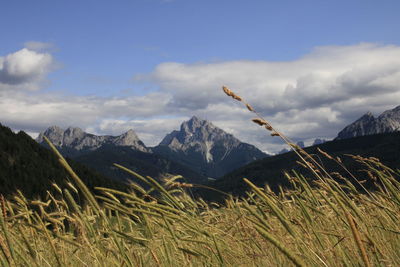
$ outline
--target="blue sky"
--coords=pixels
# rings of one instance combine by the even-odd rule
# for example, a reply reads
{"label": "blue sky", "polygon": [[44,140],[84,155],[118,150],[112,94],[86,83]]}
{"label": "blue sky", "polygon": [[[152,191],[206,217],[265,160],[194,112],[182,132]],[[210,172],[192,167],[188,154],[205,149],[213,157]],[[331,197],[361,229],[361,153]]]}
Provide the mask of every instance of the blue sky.
{"label": "blue sky", "polygon": [[[178,121],[195,114],[212,120],[248,142],[264,145],[265,151],[274,146],[259,133],[244,134],[234,122],[227,123],[227,118],[219,114],[215,115],[219,102],[206,106],[203,102],[207,95],[202,98],[190,98],[191,86],[201,91],[218,90],[223,83],[229,85],[228,73],[246,73],[247,77],[232,82],[234,86],[244,86],[248,84],[255,89],[248,97],[254,97],[254,93],[272,89],[261,82],[256,85],[251,85],[253,78],[250,69],[260,63],[275,64],[272,70],[264,74],[266,80],[276,79],[281,63],[293,71],[276,83],[283,92],[288,84],[300,89],[298,81],[308,75],[297,68],[308,60],[315,62],[307,67],[313,75],[323,65],[326,71],[337,78],[345,72],[362,66],[363,55],[356,56],[357,64],[344,60],[361,51],[367,55],[374,54],[371,67],[383,57],[390,61],[391,56],[385,57],[388,50],[396,56],[400,40],[398,32],[400,24],[400,1],[264,1],[218,0],[210,1],[181,0],[93,1],[14,1],[1,2],[0,30],[1,34],[0,59],[24,49],[51,56],[50,61],[34,79],[31,74],[29,86],[26,81],[18,87],[3,86],[2,93],[3,103],[25,103],[25,112],[35,112],[40,98],[61,105],[62,99],[71,98],[75,104],[81,103],[82,113],[85,107],[94,103],[91,99],[95,98],[103,104],[109,100],[118,101],[129,99],[133,103],[151,104],[155,96],[172,100],[161,103],[155,102],[155,112],[147,111],[143,113],[132,111],[125,113],[111,109],[107,116],[100,112],[90,115],[84,120],[61,121],[49,118],[46,123],[62,123],[64,127],[70,123],[101,134],[110,133],[114,134],[128,127],[134,128],[149,143],[156,144],[164,133],[151,134],[155,132],[145,122],[165,124],[164,117],[177,118],[161,130],[168,131],[179,125]],[[336,131],[368,109],[378,113],[394,105],[393,100],[370,104],[361,101],[356,108],[343,110],[345,105],[333,101],[321,104],[321,97],[308,104],[316,102],[316,107],[334,109],[338,114],[328,131]],[[44,126],[39,122],[36,127],[20,119],[28,116],[20,110],[15,110],[13,114],[20,112],[18,119],[3,113],[4,118],[0,120],[16,129],[23,129],[36,134]],[[283,109],[263,106],[261,102],[255,104],[268,115],[278,117],[287,112],[295,112],[300,106],[292,104]],[[205,80],[209,81],[201,87],[183,83],[182,77],[193,77],[193,83],[200,84]],[[313,134],[293,132],[294,138],[311,139]],[[315,137],[331,137],[335,134],[315,130]],[[34,107],[27,104],[23,97],[37,97]],[[105,119],[114,120],[113,129],[103,126]],[[391,63],[393,67],[392,74],[397,73],[397,61]],[[190,103],[195,107],[191,109],[181,103]],[[343,57],[344,61],[337,62],[337,57]],[[273,99],[277,103],[282,95]],[[311,106],[303,106],[303,112]],[[222,75],[214,77],[215,72]],[[256,80],[264,75],[260,73]],[[171,109],[173,103],[177,108]]]}

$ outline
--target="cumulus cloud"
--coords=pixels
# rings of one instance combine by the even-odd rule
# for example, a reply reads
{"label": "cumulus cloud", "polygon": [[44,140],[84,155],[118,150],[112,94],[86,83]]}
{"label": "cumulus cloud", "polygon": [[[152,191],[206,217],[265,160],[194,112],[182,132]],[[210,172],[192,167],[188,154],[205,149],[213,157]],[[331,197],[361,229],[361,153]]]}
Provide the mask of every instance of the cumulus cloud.
{"label": "cumulus cloud", "polygon": [[54,61],[52,56],[48,53],[40,53],[24,48],[14,53],[10,54],[0,58],[0,89],[25,89],[32,90],[39,89],[41,84],[48,73],[52,70]]}
{"label": "cumulus cloud", "polygon": [[[153,115],[162,113],[163,102],[166,99],[158,97],[158,94],[152,94],[140,97],[116,98],[89,97],[83,96],[72,96],[57,94],[36,94],[16,93],[11,95],[0,92],[0,113],[2,117],[2,122],[15,128],[20,129],[26,129],[33,132],[41,131],[51,125],[57,125],[62,127],[73,126],[78,126],[84,128],[92,127],[102,130],[101,125],[102,121],[109,119],[120,119],[127,120],[127,118],[147,118]],[[154,104],[153,109],[148,103]]]}
{"label": "cumulus cloud", "polygon": [[[239,103],[228,98],[222,93],[221,86],[225,84],[248,101],[267,119],[277,128],[296,141],[302,140],[310,142],[315,138],[332,138],[346,125],[368,111],[377,114],[400,105],[400,46],[361,44],[350,46],[338,46],[318,47],[308,54],[296,60],[281,62],[238,60],[221,62],[186,64],[174,62],[160,63],[152,72],[134,76],[136,81],[152,83],[157,90],[142,96],[116,97],[110,98],[56,95],[22,91],[12,95],[0,93],[0,112],[3,122],[16,128],[36,132],[55,124],[63,127],[76,126],[98,134],[112,134],[116,135],[133,128],[147,145],[155,145],[168,133],[174,129],[178,129],[181,122],[194,115],[207,119],[242,140],[255,145],[266,151],[277,152],[283,147],[281,141],[268,135],[266,131],[250,122],[252,115]],[[52,61],[51,55],[24,49],[0,59],[0,85],[19,85],[43,79],[48,71]]]}
{"label": "cumulus cloud", "polygon": [[[264,139],[237,120],[236,110],[232,110],[228,105],[218,105],[230,101],[220,92],[220,86],[225,84],[247,100],[267,118],[293,138],[307,140],[314,137],[333,137],[345,125],[369,110],[376,113],[392,108],[400,104],[400,47],[389,45],[385,46],[365,43],[351,46],[331,46],[315,48],[312,52],[296,60],[284,62],[252,61],[245,60],[211,63],[186,64],[171,62],[159,64],[152,73],[135,77],[140,80],[151,81],[160,86],[161,91],[172,95],[168,105],[185,112],[202,112],[216,119],[224,117],[220,122],[236,120],[237,126],[229,122],[231,130],[250,142],[257,143]],[[214,109],[219,106],[219,112],[227,115],[216,114],[212,115],[208,112]],[[268,149],[268,142],[262,148]]]}

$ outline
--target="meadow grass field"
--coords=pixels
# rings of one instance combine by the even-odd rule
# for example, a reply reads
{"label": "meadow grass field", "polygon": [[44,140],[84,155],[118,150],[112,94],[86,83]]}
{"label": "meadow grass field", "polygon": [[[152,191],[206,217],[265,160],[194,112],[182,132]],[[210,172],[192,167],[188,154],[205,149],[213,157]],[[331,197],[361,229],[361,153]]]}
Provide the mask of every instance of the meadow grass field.
{"label": "meadow grass field", "polygon": [[[290,172],[285,174],[292,188],[283,188],[278,192],[274,192],[267,186],[260,188],[244,177],[249,189],[245,197],[239,198],[229,195],[223,203],[206,202],[192,195],[193,185],[181,182],[179,176],[167,179],[161,183],[149,177],[144,177],[119,165],[115,166],[131,174],[133,180],[127,193],[108,188],[98,188],[91,192],[52,145],[52,149],[58,156],[60,162],[70,174],[71,182],[63,188],[55,184],[48,190],[46,199],[28,200],[18,191],[13,197],[1,198],[0,233],[0,262],[2,266],[314,266],[400,266],[400,195],[399,170],[393,170],[385,166],[376,158],[352,157],[364,165],[363,177],[356,177],[349,173],[346,177],[325,170],[314,158],[286,139],[299,156],[299,163],[312,172],[312,177],[304,177],[301,173]],[[284,137],[262,118],[252,120],[270,132],[274,136]],[[320,150],[321,155],[341,164],[340,158],[335,158]],[[228,90],[226,93],[238,100],[243,100]],[[366,182],[375,185],[369,189],[365,188]],[[147,186],[140,186],[135,181],[139,181]],[[253,112],[252,107],[245,103],[248,109]]]}
{"label": "meadow grass field", "polygon": [[[283,189],[277,194],[266,188],[258,188],[246,179],[251,189],[243,199],[228,197],[224,203],[206,203],[200,199],[195,200],[190,196],[191,185],[182,183],[177,179],[171,179],[162,185],[149,177],[143,177],[128,170],[134,177],[147,183],[151,189],[146,190],[132,182],[130,194],[106,188],[97,188],[96,195],[92,194],[70,169],[74,181],[64,188],[56,186],[49,190],[47,200],[27,200],[20,193],[9,199],[2,199],[0,242],[1,253],[0,260],[3,266],[227,266],[400,266],[400,184],[396,179],[399,173],[384,167],[376,159],[356,158],[365,164],[369,179],[374,180],[378,190],[368,191],[360,190],[347,180],[341,183],[326,177],[311,180],[297,173],[287,174],[293,186],[291,190]],[[84,196],[85,200],[79,200],[78,192]]]}

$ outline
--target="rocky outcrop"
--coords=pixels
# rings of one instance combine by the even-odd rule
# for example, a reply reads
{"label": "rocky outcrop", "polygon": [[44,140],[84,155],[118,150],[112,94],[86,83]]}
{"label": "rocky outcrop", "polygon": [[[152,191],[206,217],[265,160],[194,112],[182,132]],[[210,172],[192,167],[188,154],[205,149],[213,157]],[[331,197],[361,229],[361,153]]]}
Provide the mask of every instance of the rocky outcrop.
{"label": "rocky outcrop", "polygon": [[250,162],[268,156],[252,145],[240,141],[232,135],[227,133],[206,120],[202,120],[194,116],[188,121],[183,122],[179,130],[173,131],[165,137],[157,147],[153,148],[154,152],[162,155],[186,165],[192,168],[200,173],[209,177],[219,177],[230,171],[246,164]]}
{"label": "rocky outcrop", "polygon": [[61,148],[71,149],[79,151],[84,150],[95,150],[106,144],[108,145],[123,146],[131,147],[133,149],[138,150],[144,152],[149,152],[149,150],[139,138],[133,130],[129,130],[129,131],[121,135],[117,136],[108,136],[110,135],[99,136],[92,134],[87,133],[82,130],[83,129],[70,127],[64,130],[56,126],[52,126],[45,130],[44,132],[40,133],[37,139],[37,142],[44,143],[43,136],[45,136],[55,145]]}
{"label": "rocky outcrop", "polygon": [[399,106],[391,110],[388,110],[384,112],[376,118],[372,114],[371,112],[368,112],[351,124],[347,126],[341,131],[339,133],[336,139],[343,139],[355,137],[360,136],[376,134],[383,133],[388,133],[398,131],[400,131],[400,106]]}

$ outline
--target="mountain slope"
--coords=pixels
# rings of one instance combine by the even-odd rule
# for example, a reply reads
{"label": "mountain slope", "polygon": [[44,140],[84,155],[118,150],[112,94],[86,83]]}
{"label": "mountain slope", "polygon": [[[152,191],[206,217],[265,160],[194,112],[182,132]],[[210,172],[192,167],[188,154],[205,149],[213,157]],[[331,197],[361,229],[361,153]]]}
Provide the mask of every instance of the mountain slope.
{"label": "mountain slope", "polygon": [[[17,134],[13,133],[10,129],[0,124],[0,194],[8,195],[13,193],[19,188],[27,197],[44,196],[51,187],[52,182],[62,185],[69,176],[53,153],[37,143],[28,135],[22,131]],[[96,173],[84,166],[75,162],[69,161],[72,167],[85,183],[91,188],[95,186],[105,186],[115,188],[124,189],[123,185]]]}
{"label": "mountain slope", "polygon": [[75,160],[88,166],[109,177],[123,181],[128,179],[137,181],[134,177],[113,166],[114,162],[134,171],[143,176],[149,176],[159,180],[170,175],[182,175],[187,182],[194,183],[200,183],[205,182],[206,178],[200,175],[194,171],[180,164],[155,154],[134,150],[129,147],[123,146],[105,145],[96,150],[74,158]]}
{"label": "mountain slope", "polygon": [[373,113],[368,112],[354,122],[347,126],[341,131],[339,133],[336,139],[344,139],[354,137],[374,134],[385,133],[400,131],[400,105],[395,108],[384,112],[376,118],[371,114]]}
{"label": "mountain slope", "polygon": [[[340,156],[344,164],[356,177],[363,178],[367,174],[359,171],[361,166],[351,158],[342,155],[349,154],[359,155],[367,157],[373,156],[379,158],[381,162],[395,169],[400,167],[400,132],[364,136],[347,139],[330,141],[319,145],[306,148],[304,149],[310,154],[318,154],[317,147],[333,156]],[[293,169],[312,178],[312,176],[309,172],[295,162],[299,160],[297,155],[293,151],[287,153],[265,158],[254,162],[242,167],[209,184],[212,187],[223,191],[232,193],[235,195],[241,195],[246,191],[247,187],[242,178],[247,178],[257,185],[262,186],[269,184],[273,190],[278,190],[278,185],[288,186],[289,182],[284,176],[284,171],[290,171]],[[336,171],[343,174],[343,176],[348,176],[344,171],[331,161],[322,156],[318,158],[329,172]],[[218,198],[221,196],[208,191],[201,193],[203,197],[209,199]]]}
{"label": "mountain slope", "polygon": [[183,122],[179,131],[173,131],[164,138],[159,145],[153,148],[154,153],[162,155],[170,159],[183,164],[203,175],[214,178],[219,177],[232,170],[253,161],[268,156],[252,145],[241,142],[232,135],[225,132],[208,121],[200,119],[194,116],[188,121]]}

